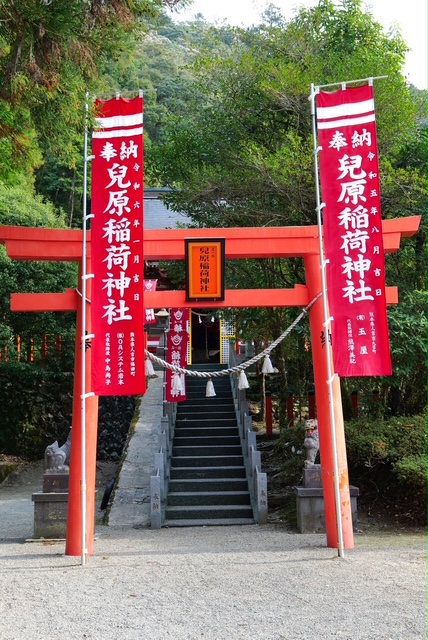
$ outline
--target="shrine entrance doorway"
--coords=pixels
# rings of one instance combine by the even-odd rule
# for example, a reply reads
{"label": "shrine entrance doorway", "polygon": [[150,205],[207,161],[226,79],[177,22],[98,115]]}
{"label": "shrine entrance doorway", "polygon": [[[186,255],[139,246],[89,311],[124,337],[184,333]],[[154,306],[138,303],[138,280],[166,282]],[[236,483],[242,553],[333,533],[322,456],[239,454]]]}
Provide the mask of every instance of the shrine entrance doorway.
{"label": "shrine entrance doorway", "polygon": [[190,334],[191,362],[192,365],[208,363],[220,363],[220,321],[212,315],[209,311],[206,312],[202,311],[191,311],[191,330]]}

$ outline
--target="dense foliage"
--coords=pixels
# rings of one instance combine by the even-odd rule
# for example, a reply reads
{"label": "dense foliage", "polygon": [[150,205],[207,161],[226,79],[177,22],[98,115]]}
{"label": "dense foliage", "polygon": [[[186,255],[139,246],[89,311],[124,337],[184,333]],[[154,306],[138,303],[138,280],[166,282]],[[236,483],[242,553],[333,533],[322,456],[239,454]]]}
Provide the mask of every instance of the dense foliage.
{"label": "dense foliage", "polygon": [[[426,449],[427,445],[426,420],[424,416],[415,416],[411,418],[391,418],[385,421],[372,415],[365,418],[347,421],[345,425],[350,483],[360,489],[359,508],[369,517],[379,517],[393,524],[426,525],[427,478],[427,466]],[[291,487],[301,484],[303,463],[306,453],[303,444],[305,434],[304,423],[300,422],[292,428],[283,429],[277,442],[264,448],[263,462],[269,473],[269,481],[272,494],[281,493],[281,504],[286,508],[288,520],[293,521],[293,508],[295,504],[295,497]],[[285,486],[289,488],[288,495],[283,495]],[[317,462],[322,461],[318,456]]]}

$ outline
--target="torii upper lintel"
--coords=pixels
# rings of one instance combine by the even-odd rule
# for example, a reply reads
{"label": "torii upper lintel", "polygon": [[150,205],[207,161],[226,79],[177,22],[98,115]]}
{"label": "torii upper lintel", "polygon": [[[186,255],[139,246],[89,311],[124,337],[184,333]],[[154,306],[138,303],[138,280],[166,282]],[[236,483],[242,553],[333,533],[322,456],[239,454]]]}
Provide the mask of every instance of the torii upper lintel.
{"label": "torii upper lintel", "polygon": [[[290,227],[203,229],[146,230],[144,234],[144,259],[149,261],[168,260],[183,260],[185,255],[184,239],[189,238],[217,237],[219,234],[226,239],[226,259],[267,258],[275,257],[280,258],[303,257],[319,253],[318,226],[307,226],[305,227]],[[82,255],[83,231],[6,226],[0,228],[0,243],[5,244],[9,257],[18,260],[79,261]],[[420,215],[392,220],[384,220],[382,224],[384,247],[386,253],[396,253],[399,249],[401,238],[410,237],[417,233],[421,219]],[[90,231],[88,237],[88,257],[90,257]]]}

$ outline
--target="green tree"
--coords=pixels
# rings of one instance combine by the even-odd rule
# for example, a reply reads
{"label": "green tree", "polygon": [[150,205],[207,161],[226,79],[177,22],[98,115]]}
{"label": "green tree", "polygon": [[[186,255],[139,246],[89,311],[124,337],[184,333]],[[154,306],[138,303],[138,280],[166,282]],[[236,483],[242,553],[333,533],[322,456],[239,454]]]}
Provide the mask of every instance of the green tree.
{"label": "green tree", "polygon": [[[267,13],[263,24],[245,31],[237,30],[230,46],[198,57],[194,64],[195,84],[195,99],[189,102],[185,117],[172,111],[161,133],[159,144],[150,149],[151,166],[148,170],[153,179],[177,190],[168,195],[168,202],[176,209],[190,214],[196,226],[268,226],[312,224],[316,223],[312,128],[308,96],[311,84],[325,84],[379,75],[388,77],[375,83],[379,144],[382,160],[383,217],[420,214],[427,192],[419,167],[409,166],[403,149],[412,140],[416,141],[419,107],[402,74],[407,46],[398,33],[387,33],[362,6],[361,0],[345,0],[338,6],[328,0],[321,0],[314,9],[300,9],[288,23],[274,10]],[[279,286],[286,280],[290,284],[304,281],[303,268],[294,268],[281,261],[268,271],[261,266],[250,273],[255,288],[271,279]],[[409,288],[417,271],[411,243],[406,251]],[[247,281],[244,265],[235,266],[237,281]],[[259,311],[259,324],[267,332],[263,311]],[[398,348],[393,332],[393,350]],[[424,353],[418,349],[418,363]],[[280,374],[286,379],[285,368]]]}
{"label": "green tree", "polygon": [[[73,364],[75,326],[75,314],[51,313],[14,313],[10,311],[10,293],[37,293],[62,292],[77,285],[77,270],[74,264],[69,263],[14,261],[7,256],[5,247],[0,246],[0,349],[4,355],[6,345],[10,354],[14,353],[16,336],[20,336],[27,348],[32,338],[40,346],[45,334],[63,337],[64,352],[69,358],[61,364],[70,371]],[[60,228],[66,228],[64,217],[58,215],[52,204],[44,202],[40,196],[36,196],[26,185],[5,186],[0,183],[0,225]]]}
{"label": "green tree", "polygon": [[185,4],[185,0],[117,0],[113,2],[70,0],[66,2],[45,2],[41,0],[0,0],[0,131],[0,180],[7,184],[15,184],[18,180],[17,175],[24,176],[30,181],[45,159],[49,170],[42,173],[37,186],[58,205],[67,206],[70,220],[79,212],[76,201],[81,195],[77,186],[82,172],[83,139],[86,91],[96,92],[103,86],[99,80],[101,71],[108,61],[117,59],[124,51],[131,51],[135,45],[135,36],[143,31],[147,20],[161,14],[165,7]]}

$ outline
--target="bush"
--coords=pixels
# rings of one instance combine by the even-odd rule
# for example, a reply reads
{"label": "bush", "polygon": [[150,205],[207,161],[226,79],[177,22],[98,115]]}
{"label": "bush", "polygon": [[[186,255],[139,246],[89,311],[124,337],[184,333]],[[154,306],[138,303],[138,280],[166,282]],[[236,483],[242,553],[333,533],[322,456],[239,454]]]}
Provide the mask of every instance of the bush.
{"label": "bush", "polygon": [[427,464],[427,459],[425,455],[414,455],[412,456],[408,456],[397,462],[394,466],[394,471],[399,479],[402,483],[414,488],[416,490],[422,491],[426,489],[428,465]]}
{"label": "bush", "polygon": [[0,452],[33,460],[43,458],[45,447],[56,440],[62,445],[66,440],[71,424],[73,384],[73,375],[47,370],[28,363],[0,364],[0,395],[2,399],[0,406]]}
{"label": "bush", "polygon": [[[46,446],[58,440],[60,447],[66,440],[72,423],[73,393],[74,376],[72,374],[49,370],[27,363],[9,363],[0,365],[0,393],[2,400],[0,407],[0,453],[17,456],[31,460],[39,460],[43,458]],[[134,413],[136,403],[134,397],[100,397],[98,420],[98,459],[116,461],[120,459]]]}
{"label": "bush", "polygon": [[[359,507],[370,515],[387,521],[393,518],[396,523],[422,525],[426,524],[427,478],[427,464],[426,453],[427,447],[426,420],[425,416],[415,416],[411,418],[371,419],[362,419],[345,422],[345,431],[350,482],[360,488]],[[282,430],[279,439],[270,445],[263,455],[263,467],[268,469],[270,493],[285,492],[295,485],[301,484],[306,451],[303,445],[305,435],[304,422],[295,427]]]}
{"label": "bush", "polygon": [[281,430],[279,438],[270,447],[269,462],[266,455],[262,465],[269,467],[269,479],[270,489],[277,485],[283,488],[298,485],[302,482],[302,472],[306,455],[306,450],[303,445],[305,434],[305,425],[303,422],[298,424],[294,427]]}
{"label": "bush", "polygon": [[349,474],[352,482],[361,488],[361,501],[370,512],[375,511],[400,519],[404,517],[416,524],[426,523],[427,479],[427,466],[426,455],[427,447],[426,416],[415,416],[410,418],[404,417],[396,417],[385,420],[353,420],[345,424]]}

